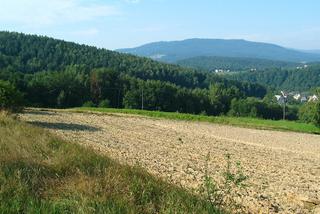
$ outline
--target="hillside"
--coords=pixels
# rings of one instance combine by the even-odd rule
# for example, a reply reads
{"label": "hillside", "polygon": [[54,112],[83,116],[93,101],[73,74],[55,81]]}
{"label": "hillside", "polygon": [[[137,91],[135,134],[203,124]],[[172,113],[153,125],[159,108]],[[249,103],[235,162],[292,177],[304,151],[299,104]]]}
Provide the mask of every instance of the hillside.
{"label": "hillside", "polygon": [[223,114],[229,111],[230,103],[233,98],[258,97],[263,98],[266,93],[266,88],[258,84],[243,83],[231,80],[206,72],[198,72],[192,69],[188,69],[155,61],[149,59],[78,44],[45,37],[5,32],[0,32],[0,80],[5,80],[10,82],[25,95],[26,101],[28,106],[65,108],[85,105],[121,108],[142,108],[142,95],[144,99],[143,108],[147,110],[155,110],[190,113],[203,113],[213,115]]}
{"label": "hillside", "polygon": [[95,68],[102,68],[100,67],[110,68],[129,75],[145,79],[152,79],[164,81],[172,81],[172,78],[176,78],[175,83],[184,86],[195,87],[187,78],[188,74],[199,80],[205,77],[200,73],[196,73],[189,69],[182,69],[177,66],[161,63],[148,59],[125,54],[120,54],[116,52],[85,45],[81,45],[71,42],[67,42],[47,37],[0,31],[0,70],[7,70],[11,72],[32,73],[47,71],[64,71],[68,66],[79,65],[83,71],[88,72]]}
{"label": "hillside", "polygon": [[282,90],[297,91],[308,91],[313,88],[320,87],[320,64],[315,64],[306,68],[300,69],[284,69],[286,70],[272,69],[261,72],[257,71],[253,72],[243,72],[236,74],[228,75],[224,76],[235,80],[242,81],[247,81],[253,83],[259,83],[271,87]]}
{"label": "hillside", "polygon": [[121,54],[117,52],[85,45],[81,45],[71,42],[67,42],[47,37],[0,31],[0,70],[4,73],[12,73],[16,72],[21,74],[32,74],[45,71],[62,71],[73,66],[77,66],[77,70],[82,72],[89,73],[96,68],[106,68],[115,70],[116,72],[145,80],[158,80],[172,83],[184,87],[193,88],[197,87],[201,88],[208,87],[208,78],[214,79],[214,81],[227,82],[225,79],[219,79],[219,77],[210,75],[204,72],[198,72],[192,69],[181,68],[179,66],[162,63],[146,58],[138,57],[127,54]]}
{"label": "hillside", "polygon": [[176,64],[186,67],[208,71],[213,71],[216,69],[220,69],[234,71],[241,71],[254,69],[261,70],[269,68],[292,68],[300,65],[299,63],[280,61],[252,58],[228,57],[206,56],[201,56],[199,57],[195,57],[177,61]]}
{"label": "hillside", "polygon": [[211,56],[234,57],[240,57],[257,58],[282,61],[298,62],[320,61],[320,54],[308,53],[285,48],[277,45],[265,43],[253,42],[242,40],[205,39],[188,39],[181,41],[157,42],[144,45],[139,47],[126,49],[120,49],[117,51],[136,55],[148,57],[166,62],[174,62],[185,59],[201,56]]}

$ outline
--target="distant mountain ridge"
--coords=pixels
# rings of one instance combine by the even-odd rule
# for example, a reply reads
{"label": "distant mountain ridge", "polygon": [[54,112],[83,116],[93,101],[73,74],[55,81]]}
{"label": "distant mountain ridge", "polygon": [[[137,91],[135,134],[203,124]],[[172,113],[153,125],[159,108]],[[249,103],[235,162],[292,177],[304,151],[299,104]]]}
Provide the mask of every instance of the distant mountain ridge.
{"label": "distant mountain ridge", "polygon": [[227,71],[236,71],[257,70],[261,70],[269,68],[293,68],[304,65],[300,63],[290,62],[271,60],[255,58],[233,57],[208,56],[200,56],[202,57],[195,57],[177,61],[176,64],[186,67],[208,71],[222,70]]}
{"label": "distant mountain ridge", "polygon": [[320,50],[304,50],[304,52],[308,53],[319,54],[320,54]]}
{"label": "distant mountain ridge", "polygon": [[236,57],[255,58],[273,60],[295,62],[305,62],[320,61],[320,54],[304,52],[282,47],[278,45],[258,42],[254,42],[238,39],[224,40],[226,39],[189,39],[180,41],[156,42],[143,45],[135,48],[119,49],[116,51],[152,58],[161,61],[172,63],[189,58],[204,56]]}

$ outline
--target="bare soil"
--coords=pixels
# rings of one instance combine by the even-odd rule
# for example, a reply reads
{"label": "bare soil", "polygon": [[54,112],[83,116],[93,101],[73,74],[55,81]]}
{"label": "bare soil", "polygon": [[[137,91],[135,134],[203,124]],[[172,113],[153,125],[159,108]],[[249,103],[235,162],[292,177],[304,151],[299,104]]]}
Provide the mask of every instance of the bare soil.
{"label": "bare soil", "polygon": [[[174,183],[190,189],[197,189],[202,183],[207,163],[210,175],[217,180],[221,179],[221,174],[226,164],[225,155],[230,153],[232,161],[240,161],[244,169],[245,174],[249,176],[247,189],[241,192],[242,204],[252,213],[318,213],[320,206],[320,135],[315,135],[298,133],[251,129],[200,122],[192,122],[158,119],[133,115],[109,114],[72,113],[52,110],[45,112],[34,109],[20,115],[22,119],[36,125],[42,126],[65,139],[80,143],[94,148],[121,162],[133,165],[138,164],[152,173]],[[209,153],[210,160],[206,161]]]}

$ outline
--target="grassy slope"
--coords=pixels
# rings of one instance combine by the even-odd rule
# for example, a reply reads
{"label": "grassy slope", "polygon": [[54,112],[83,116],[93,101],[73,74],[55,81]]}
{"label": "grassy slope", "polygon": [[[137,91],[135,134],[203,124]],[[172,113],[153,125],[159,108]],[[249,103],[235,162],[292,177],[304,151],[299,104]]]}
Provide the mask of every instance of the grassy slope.
{"label": "grassy slope", "polygon": [[279,121],[259,119],[252,118],[238,117],[234,117],[218,116],[220,117],[208,116],[196,115],[179,113],[161,112],[155,111],[120,109],[98,108],[94,108],[83,107],[71,109],[71,111],[82,112],[86,112],[90,111],[92,112],[113,113],[136,114],[141,115],[158,118],[174,119],[178,120],[197,121],[202,121],[223,124],[245,127],[261,129],[267,129],[289,131],[309,133],[320,134],[320,129],[314,125],[290,121]]}
{"label": "grassy slope", "polygon": [[58,138],[51,135],[44,130],[2,115],[0,111],[0,213],[218,213],[206,202],[180,188],[173,186],[153,177],[140,169],[121,165],[106,157],[98,155],[91,150],[72,143],[65,142]]}

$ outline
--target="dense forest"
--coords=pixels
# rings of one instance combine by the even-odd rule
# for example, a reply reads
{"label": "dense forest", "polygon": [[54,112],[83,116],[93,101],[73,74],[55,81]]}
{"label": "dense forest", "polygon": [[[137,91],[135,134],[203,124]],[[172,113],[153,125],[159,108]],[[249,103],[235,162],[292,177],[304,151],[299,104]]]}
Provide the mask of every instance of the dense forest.
{"label": "dense forest", "polygon": [[306,68],[292,69],[267,69],[262,72],[258,71],[248,72],[243,72],[236,74],[225,76],[231,79],[241,81],[247,81],[253,83],[257,83],[261,84],[281,90],[296,91],[304,92],[320,86],[320,64],[312,64]]}
{"label": "dense forest", "polygon": [[[14,95],[13,88],[21,92],[26,106],[63,108],[81,106],[92,106],[122,108],[143,108],[149,110],[154,110],[200,114],[215,115],[227,114],[239,116],[248,116],[272,119],[281,119],[281,107],[273,102],[263,100],[267,93],[267,89],[259,84],[229,80],[213,73],[197,71],[154,61],[150,59],[120,53],[45,37],[16,33],[0,32],[0,95],[3,101],[2,108],[12,105],[11,101],[13,95],[7,92],[9,88]],[[249,107],[244,110],[241,106],[246,102]]]}
{"label": "dense forest", "polygon": [[144,92],[145,108],[152,110],[177,111],[195,113],[205,112],[209,114],[218,114],[227,112],[232,98],[243,98],[248,96],[263,97],[267,89],[257,84],[241,83],[237,81],[229,80],[210,74],[182,68],[177,66],[161,63],[148,59],[87,46],[44,37],[27,35],[16,33],[0,32],[0,79],[9,81],[25,95],[28,105],[48,107],[69,107],[78,106],[91,102],[96,105],[103,101],[111,107],[119,107],[140,108],[142,92]]}
{"label": "dense forest", "polygon": [[179,65],[196,69],[207,71],[213,71],[216,69],[228,70],[233,71],[247,71],[252,69],[261,70],[269,68],[294,68],[302,64],[291,62],[279,61],[263,59],[254,58],[234,57],[229,57],[207,56],[198,57],[190,58],[182,60],[175,62]]}

